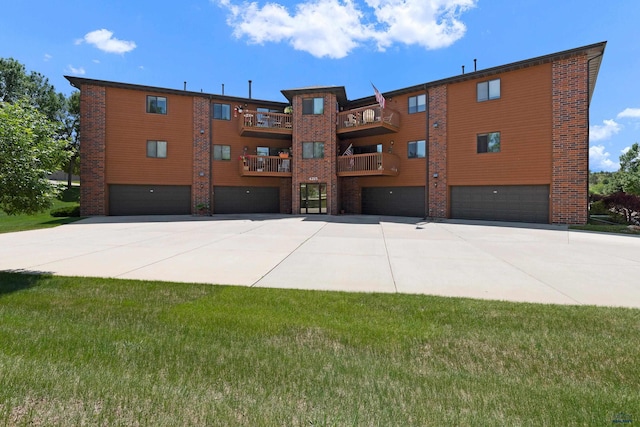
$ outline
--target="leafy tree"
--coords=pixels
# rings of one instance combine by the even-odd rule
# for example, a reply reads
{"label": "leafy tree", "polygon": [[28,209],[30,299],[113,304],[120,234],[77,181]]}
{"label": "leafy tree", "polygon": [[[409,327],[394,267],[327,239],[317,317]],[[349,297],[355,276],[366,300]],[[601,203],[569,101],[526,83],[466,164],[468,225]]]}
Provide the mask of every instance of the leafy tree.
{"label": "leafy tree", "polygon": [[11,102],[0,102],[0,209],[10,215],[19,213],[32,214],[50,208],[53,197],[58,193],[55,185],[48,180],[48,175],[56,170],[68,160],[69,152],[65,149],[68,141],[59,137],[58,126],[35,108],[27,98]]}
{"label": "leafy tree", "polygon": [[607,196],[602,199],[606,207],[611,208],[625,216],[625,220],[629,223],[633,222],[634,213],[640,212],[640,196],[635,195],[622,192],[617,192],[608,196]]}
{"label": "leafy tree", "polygon": [[71,188],[72,175],[79,172],[79,155],[80,133],[80,91],[74,91],[69,97],[65,99],[64,107],[62,111],[62,115],[59,119],[61,126],[61,137],[67,140],[68,144],[66,148],[69,153],[69,161],[66,168],[68,176],[67,187]]}
{"label": "leafy tree", "polygon": [[0,58],[0,102],[6,102],[13,103],[26,97],[31,105],[37,108],[51,120],[57,120],[65,106],[65,96],[61,93],[56,93],[54,87],[49,83],[48,79],[41,74],[36,72],[27,73],[25,66],[13,58]]}

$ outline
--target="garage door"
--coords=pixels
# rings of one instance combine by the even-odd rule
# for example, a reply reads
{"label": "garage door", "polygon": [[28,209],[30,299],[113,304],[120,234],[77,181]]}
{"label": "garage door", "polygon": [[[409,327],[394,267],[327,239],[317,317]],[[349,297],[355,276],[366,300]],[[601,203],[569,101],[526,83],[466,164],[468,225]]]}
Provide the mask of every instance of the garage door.
{"label": "garage door", "polygon": [[549,223],[549,185],[537,185],[535,186],[457,186],[451,187],[451,217],[458,219],[469,219]]}
{"label": "garage door", "polygon": [[152,185],[109,185],[109,215],[182,215],[191,213],[191,186]]}
{"label": "garage door", "polygon": [[214,188],[214,212],[218,214],[243,213],[280,213],[279,187],[238,187],[218,186]]}
{"label": "garage door", "polygon": [[370,215],[379,215],[400,216],[421,217],[425,217],[425,187],[364,187],[362,190],[362,213]]}

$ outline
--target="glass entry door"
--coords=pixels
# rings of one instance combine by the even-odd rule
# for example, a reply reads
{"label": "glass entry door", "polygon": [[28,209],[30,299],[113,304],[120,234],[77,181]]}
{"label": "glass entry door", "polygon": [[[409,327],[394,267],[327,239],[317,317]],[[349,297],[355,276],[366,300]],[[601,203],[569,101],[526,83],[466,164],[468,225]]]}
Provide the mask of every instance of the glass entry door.
{"label": "glass entry door", "polygon": [[326,190],[327,186],[325,183],[318,183],[314,184],[304,183],[300,185],[300,214],[327,214],[327,194]]}

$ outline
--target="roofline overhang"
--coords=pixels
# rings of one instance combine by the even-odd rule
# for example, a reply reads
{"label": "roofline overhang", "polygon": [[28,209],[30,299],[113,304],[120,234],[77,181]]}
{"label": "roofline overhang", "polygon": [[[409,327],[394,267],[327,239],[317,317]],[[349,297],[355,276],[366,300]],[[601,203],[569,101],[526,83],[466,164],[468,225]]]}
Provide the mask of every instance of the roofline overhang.
{"label": "roofline overhang", "polygon": [[[449,84],[457,83],[469,80],[490,77],[497,74],[552,62],[563,59],[566,59],[577,55],[586,54],[589,62],[589,102],[593,94],[602,59],[607,41],[597,43],[520,61],[463,74],[430,82],[423,83],[416,85],[392,91],[381,93],[387,98],[426,90],[433,87]],[[354,100],[348,102],[352,106],[364,106],[376,103],[375,96],[370,96]]]}
{"label": "roofline overhang", "polygon": [[300,94],[308,95],[312,94],[323,93],[331,93],[335,95],[337,99],[338,104],[342,105],[348,102],[346,94],[345,86],[313,86],[313,87],[293,89],[282,90],[281,92],[288,100],[291,103],[294,96]]}
{"label": "roofline overhang", "polygon": [[109,81],[72,76],[64,76],[70,83],[74,87],[80,90],[82,85],[93,85],[97,86],[118,88],[148,92],[166,94],[185,96],[200,97],[210,99],[214,99],[222,101],[242,103],[253,103],[267,106],[282,107],[287,106],[286,102],[282,102],[249,98],[231,96],[216,94],[158,87]]}

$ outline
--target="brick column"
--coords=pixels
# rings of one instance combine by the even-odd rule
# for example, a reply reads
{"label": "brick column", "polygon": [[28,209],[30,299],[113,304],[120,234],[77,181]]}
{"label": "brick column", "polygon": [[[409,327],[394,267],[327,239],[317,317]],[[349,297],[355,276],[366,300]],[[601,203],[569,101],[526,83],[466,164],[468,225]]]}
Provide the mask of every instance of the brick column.
{"label": "brick column", "polygon": [[361,214],[361,191],[358,177],[344,177],[340,179],[341,201],[341,209],[350,214]]}
{"label": "brick column", "polygon": [[[330,93],[314,93],[307,95],[296,95],[293,99],[293,139],[292,198],[292,210],[294,214],[300,214],[300,183],[327,183],[327,214],[337,215],[339,207],[336,157],[337,153],[337,136],[336,131],[337,109],[337,101],[336,96]],[[302,101],[303,97],[324,98],[324,115],[302,115]],[[324,142],[324,159],[302,159],[302,142]]]}
{"label": "brick column", "polygon": [[588,135],[588,67],[586,54],[556,61],[552,64],[552,109],[553,121],[552,142],[553,148],[551,195],[551,222],[561,224],[586,224],[588,213],[588,152],[589,148]]}
{"label": "brick column", "polygon": [[280,214],[292,214],[292,178],[280,178]]}
{"label": "brick column", "polygon": [[[192,133],[193,147],[193,167],[192,192],[192,213],[206,215],[210,215],[213,210],[211,175],[211,132],[210,101],[206,98],[197,96],[193,98],[193,129]],[[201,204],[209,207],[202,210],[195,208]]]}
{"label": "brick column", "polygon": [[106,169],[106,88],[92,85],[81,85],[80,103],[81,119],[80,125],[81,133],[80,156],[80,178],[81,182],[80,193],[80,206],[81,216],[108,215],[107,204]]}
{"label": "brick column", "polygon": [[[448,209],[447,166],[447,86],[443,85],[429,89],[429,98],[428,103],[429,107],[429,115],[427,124],[429,137],[428,147],[429,176],[427,176],[427,217],[434,218],[446,218]],[[438,127],[433,126],[437,121]],[[437,178],[433,175],[437,173]]]}

